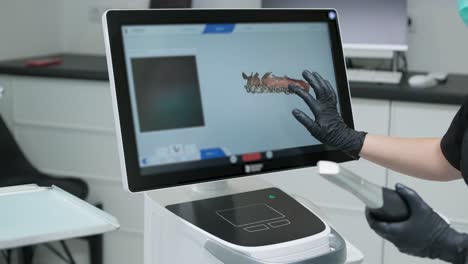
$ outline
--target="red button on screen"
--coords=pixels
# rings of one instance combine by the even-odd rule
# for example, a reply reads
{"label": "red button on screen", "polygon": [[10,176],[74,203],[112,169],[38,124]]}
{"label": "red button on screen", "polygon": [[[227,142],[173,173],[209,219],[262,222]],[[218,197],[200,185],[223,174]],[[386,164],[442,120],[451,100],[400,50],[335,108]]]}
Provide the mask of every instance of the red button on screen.
{"label": "red button on screen", "polygon": [[242,155],[242,160],[245,162],[249,162],[261,160],[262,157],[260,152],[256,152],[258,153],[251,153]]}

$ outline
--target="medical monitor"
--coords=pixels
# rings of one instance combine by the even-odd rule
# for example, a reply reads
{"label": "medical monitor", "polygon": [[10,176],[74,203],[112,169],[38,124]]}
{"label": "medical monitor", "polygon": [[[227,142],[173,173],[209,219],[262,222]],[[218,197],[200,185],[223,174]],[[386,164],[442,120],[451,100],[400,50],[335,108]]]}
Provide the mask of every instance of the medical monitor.
{"label": "medical monitor", "polygon": [[125,185],[132,192],[231,178],[316,165],[317,160],[346,161],[350,158],[341,152],[325,146],[312,136],[292,115],[292,109],[298,108],[312,115],[304,102],[297,95],[288,93],[287,84],[292,83],[312,93],[312,89],[303,79],[301,73],[306,69],[318,72],[332,84],[338,96],[338,108],[345,122],[353,128],[350,99],[337,16],[335,10],[162,10],[108,11],[103,18],[112,95],[121,167]]}
{"label": "medical monitor", "polygon": [[408,36],[408,21],[407,0],[318,0],[263,0],[261,5],[265,8],[333,8],[338,11],[340,18],[344,47],[351,50],[356,49],[372,50],[405,51],[408,49],[407,34]]}

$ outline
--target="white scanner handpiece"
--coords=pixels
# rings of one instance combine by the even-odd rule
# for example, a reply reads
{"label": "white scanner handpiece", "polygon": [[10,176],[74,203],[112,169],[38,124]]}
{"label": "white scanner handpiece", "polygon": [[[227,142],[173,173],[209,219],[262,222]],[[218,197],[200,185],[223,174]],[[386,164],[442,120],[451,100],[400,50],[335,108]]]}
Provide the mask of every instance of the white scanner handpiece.
{"label": "white scanner handpiece", "polygon": [[370,182],[355,174],[350,171],[340,167],[337,163],[328,161],[320,161],[317,163],[319,174],[329,181],[342,188],[350,192],[362,201],[368,208],[374,209],[381,208],[384,204],[383,195],[383,191],[382,187]]}

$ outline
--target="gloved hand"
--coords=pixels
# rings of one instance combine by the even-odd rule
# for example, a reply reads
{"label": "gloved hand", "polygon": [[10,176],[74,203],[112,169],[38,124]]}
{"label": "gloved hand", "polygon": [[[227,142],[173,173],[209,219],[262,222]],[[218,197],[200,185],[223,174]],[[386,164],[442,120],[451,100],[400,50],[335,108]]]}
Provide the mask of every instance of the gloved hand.
{"label": "gloved hand", "polygon": [[337,110],[337,97],[335,92],[330,83],[323,79],[317,72],[303,71],[303,78],[310,84],[314,91],[316,98],[302,89],[293,85],[288,86],[289,91],[295,93],[302,98],[309,107],[316,119],[313,120],[303,112],[295,108],[292,113],[297,120],[304,125],[313,136],[324,144],[334,147],[344,152],[355,159],[359,159],[359,154],[361,150],[367,133],[355,131],[347,126]]}
{"label": "gloved hand", "polygon": [[423,257],[436,258],[453,263],[465,264],[468,245],[468,235],[459,233],[450,227],[448,223],[429,207],[415,191],[401,184],[396,184],[396,191],[402,198],[406,202],[410,212],[410,217],[406,220],[402,222],[384,222],[376,220],[371,214],[369,209],[366,209],[366,218],[371,228],[379,235],[392,243],[398,248],[400,252],[415,256]]}

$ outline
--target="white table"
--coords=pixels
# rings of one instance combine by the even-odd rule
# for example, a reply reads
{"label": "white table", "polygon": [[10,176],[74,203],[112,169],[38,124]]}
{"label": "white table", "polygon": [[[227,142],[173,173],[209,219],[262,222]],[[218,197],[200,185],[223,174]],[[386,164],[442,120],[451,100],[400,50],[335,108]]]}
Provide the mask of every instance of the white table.
{"label": "white table", "polygon": [[0,188],[0,212],[2,212],[0,219],[0,250],[32,245],[47,242],[55,241],[100,234],[118,229],[120,226],[116,218],[105,212],[72,195],[57,187],[40,187],[36,185],[23,185],[19,186]]}

